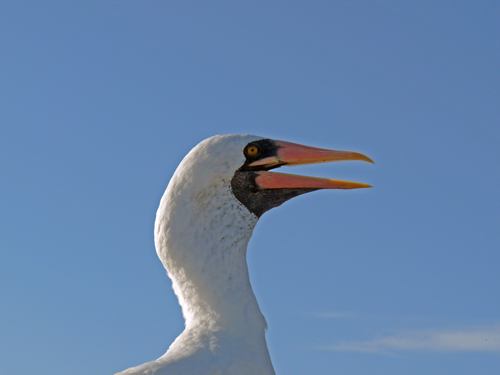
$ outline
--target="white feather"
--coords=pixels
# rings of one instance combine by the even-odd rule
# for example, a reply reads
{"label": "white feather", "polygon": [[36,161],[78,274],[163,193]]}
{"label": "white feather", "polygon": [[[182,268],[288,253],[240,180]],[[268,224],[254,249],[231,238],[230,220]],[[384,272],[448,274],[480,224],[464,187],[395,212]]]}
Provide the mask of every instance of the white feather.
{"label": "white feather", "polygon": [[180,163],[163,196],[157,213],[155,225],[155,242],[157,253],[173,283],[173,288],[181,306],[186,323],[184,332],[178,337],[163,356],[154,361],[123,371],[120,375],[256,375],[274,374],[265,338],[266,322],[260,310],[250,284],[246,258],[247,246],[258,219],[234,197],[231,191],[230,182],[235,172],[245,161],[243,149],[249,142],[263,138],[249,135],[228,135],[212,137],[198,144]]}

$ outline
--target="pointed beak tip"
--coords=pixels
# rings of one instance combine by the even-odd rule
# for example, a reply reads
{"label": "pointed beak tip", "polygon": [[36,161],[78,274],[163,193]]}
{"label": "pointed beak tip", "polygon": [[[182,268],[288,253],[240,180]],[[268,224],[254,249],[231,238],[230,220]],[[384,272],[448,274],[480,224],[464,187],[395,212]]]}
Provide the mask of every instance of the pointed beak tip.
{"label": "pointed beak tip", "polygon": [[372,159],[364,155],[362,155],[363,157],[361,160],[369,163],[376,164]]}
{"label": "pointed beak tip", "polygon": [[368,184],[362,183],[352,183],[356,185],[349,188],[352,188],[350,189],[366,188],[372,188],[374,187]]}

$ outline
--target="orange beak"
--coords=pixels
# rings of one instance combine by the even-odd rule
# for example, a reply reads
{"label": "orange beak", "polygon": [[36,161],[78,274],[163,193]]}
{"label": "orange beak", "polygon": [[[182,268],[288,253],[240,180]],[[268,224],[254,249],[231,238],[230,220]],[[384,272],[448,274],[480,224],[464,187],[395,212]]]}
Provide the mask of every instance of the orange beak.
{"label": "orange beak", "polygon": [[[368,162],[375,164],[370,158],[360,153],[343,151],[330,150],[310,147],[283,141],[274,141],[278,148],[277,155],[252,162],[249,166],[261,166],[270,169],[284,165],[290,166],[339,161],[356,160]],[[346,189],[367,188],[372,187],[367,184],[356,182],[301,176],[273,172],[263,171],[257,171],[256,183],[260,189],[304,188],[319,189]]]}

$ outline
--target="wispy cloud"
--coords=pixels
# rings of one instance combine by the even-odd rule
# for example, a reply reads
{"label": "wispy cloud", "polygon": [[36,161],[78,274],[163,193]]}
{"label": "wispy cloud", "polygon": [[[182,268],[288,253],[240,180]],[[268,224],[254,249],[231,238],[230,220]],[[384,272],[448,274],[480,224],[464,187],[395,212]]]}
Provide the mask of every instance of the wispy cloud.
{"label": "wispy cloud", "polygon": [[321,350],[340,351],[352,351],[366,353],[372,353],[389,354],[400,351],[427,351],[450,352],[500,352],[500,325],[487,328],[454,330],[414,330],[399,333],[395,335],[377,338],[365,341],[343,341],[333,345],[320,347]]}

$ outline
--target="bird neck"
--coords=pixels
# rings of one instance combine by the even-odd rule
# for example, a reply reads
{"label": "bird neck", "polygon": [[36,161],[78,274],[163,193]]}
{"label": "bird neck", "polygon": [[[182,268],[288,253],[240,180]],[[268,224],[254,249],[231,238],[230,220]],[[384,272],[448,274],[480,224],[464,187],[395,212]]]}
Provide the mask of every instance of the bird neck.
{"label": "bird neck", "polygon": [[247,246],[258,218],[232,197],[229,186],[224,186],[225,191],[216,195],[190,195],[185,191],[170,199],[168,188],[159,207],[155,228],[155,240],[158,254],[173,282],[173,288],[179,300],[186,323],[186,330],[204,330],[214,332],[223,331],[234,336],[247,337],[249,332],[263,337],[266,327],[266,323],[257,302],[250,283],[246,258]]}

